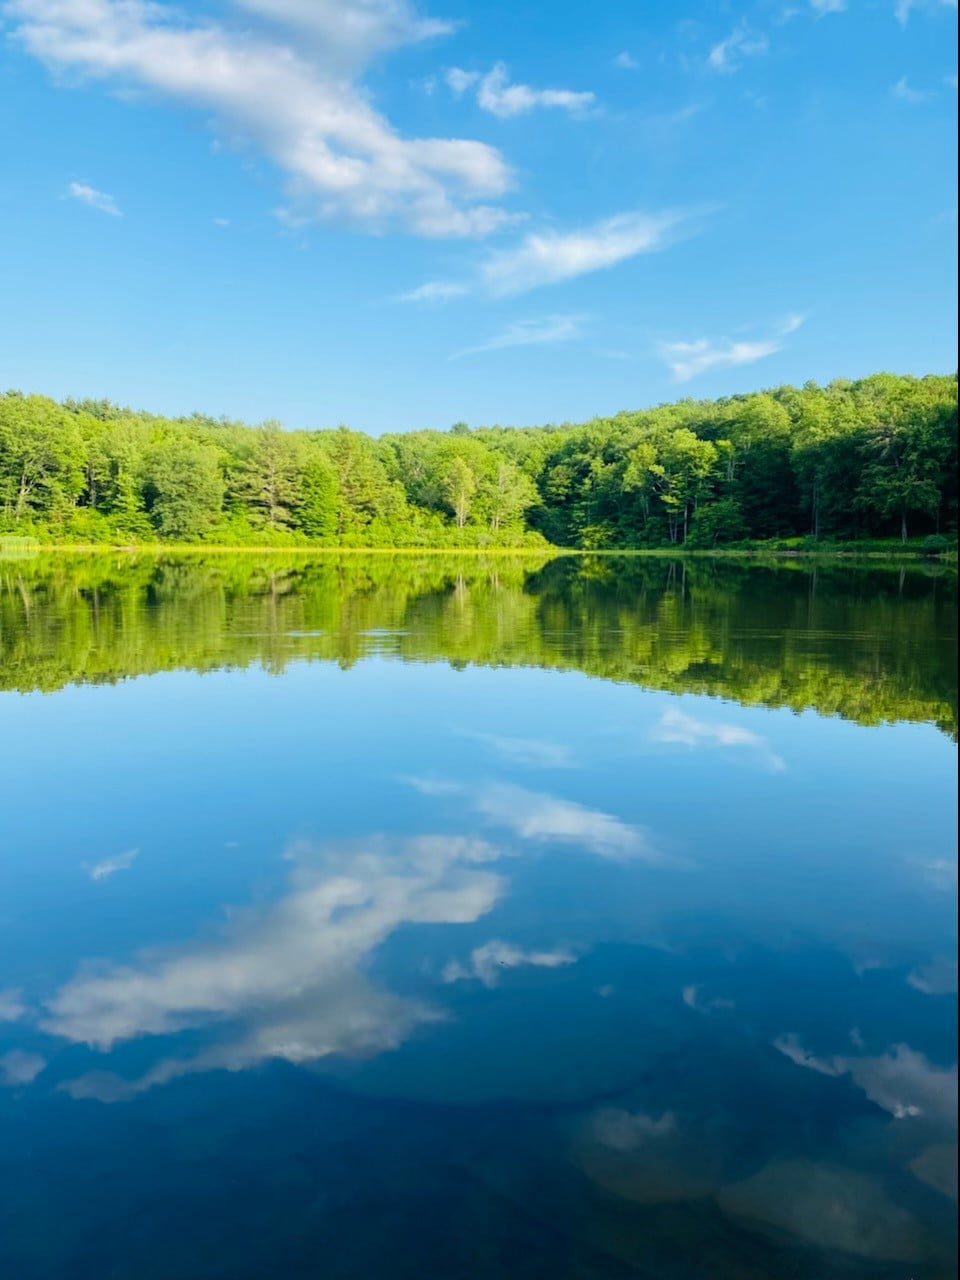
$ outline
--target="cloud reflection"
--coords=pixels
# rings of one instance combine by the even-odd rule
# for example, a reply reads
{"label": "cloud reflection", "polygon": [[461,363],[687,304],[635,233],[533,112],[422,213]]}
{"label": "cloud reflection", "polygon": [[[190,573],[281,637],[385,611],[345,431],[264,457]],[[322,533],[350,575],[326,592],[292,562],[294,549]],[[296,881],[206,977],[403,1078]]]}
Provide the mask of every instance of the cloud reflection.
{"label": "cloud reflection", "polygon": [[45,1069],[46,1061],[42,1056],[14,1048],[0,1057],[0,1083],[12,1087],[29,1084]]}
{"label": "cloud reflection", "polygon": [[5,988],[0,990],[0,1022],[13,1022],[19,1020],[27,1010],[20,997],[22,992],[17,988]]}
{"label": "cloud reflection", "polygon": [[682,745],[692,749],[701,748],[748,748],[754,751],[758,760],[771,772],[783,772],[787,768],[784,760],[774,752],[765,738],[740,726],[728,723],[701,721],[675,708],[671,708],[665,711],[650,733],[650,739],[655,742]]}
{"label": "cloud reflection", "polygon": [[361,972],[362,961],[399,926],[410,923],[471,923],[492,909],[502,891],[502,879],[487,867],[501,855],[489,842],[469,838],[424,836],[396,842],[375,841],[359,847],[329,849],[300,844],[287,852],[295,867],[287,894],[264,911],[243,917],[215,941],[198,943],[164,955],[149,955],[132,964],[89,967],[63,986],[48,1003],[41,1027],[51,1034],[107,1051],[120,1042],[144,1035],[165,1035],[193,1028],[228,1026],[229,1032],[189,1060],[164,1059],[136,1082],[120,1082],[99,1072],[64,1086],[72,1095],[114,1100],[188,1072],[218,1068],[237,1070],[272,1057],[302,1064],[334,1053],[365,1054],[396,1047],[418,1025],[444,1016],[420,1001],[382,991]]}
{"label": "cloud reflection", "polygon": [[486,733],[470,733],[469,737],[482,744],[509,763],[544,769],[567,769],[575,767],[576,763],[571,748],[563,744],[547,740],[522,738]]}
{"label": "cloud reflection", "polygon": [[935,1066],[921,1053],[904,1044],[896,1044],[884,1054],[876,1056],[819,1058],[806,1050],[794,1034],[777,1037],[773,1046],[799,1066],[832,1076],[848,1075],[870,1100],[897,1119],[924,1117],[932,1122],[957,1128],[957,1099],[958,1077],[957,1064],[944,1068]]}
{"label": "cloud reflection", "polygon": [[434,778],[409,777],[404,780],[421,793],[430,796],[463,796],[475,811],[491,825],[509,830],[514,836],[531,843],[570,845],[599,857],[615,861],[637,860],[656,865],[688,865],[660,851],[648,828],[624,822],[614,816],[553,794],[531,790],[514,784],[497,782],[471,786]]}
{"label": "cloud reflection", "polygon": [[132,849],[93,865],[83,864],[84,869],[92,880],[97,881],[105,879],[121,871],[128,870],[140,854],[138,849]]}
{"label": "cloud reflection", "polygon": [[557,949],[550,951],[525,951],[516,945],[499,940],[492,940],[471,951],[469,960],[465,965],[455,961],[447,965],[443,972],[443,982],[450,983],[462,980],[476,979],[491,988],[497,985],[504,970],[522,967],[558,968],[575,963],[577,957],[568,949]]}

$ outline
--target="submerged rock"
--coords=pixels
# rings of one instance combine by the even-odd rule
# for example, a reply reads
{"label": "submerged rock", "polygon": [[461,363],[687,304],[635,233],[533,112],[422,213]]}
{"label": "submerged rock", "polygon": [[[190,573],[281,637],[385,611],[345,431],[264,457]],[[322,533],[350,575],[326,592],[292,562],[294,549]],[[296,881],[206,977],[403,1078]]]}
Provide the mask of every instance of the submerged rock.
{"label": "submerged rock", "polygon": [[877,1178],[849,1169],[799,1159],[774,1161],[750,1177],[722,1188],[716,1196],[720,1208],[743,1225],[784,1231],[822,1248],[836,1250],[866,1258],[905,1262],[920,1262],[927,1256],[925,1233],[917,1221],[892,1201]]}
{"label": "submerged rock", "polygon": [[958,1144],[943,1143],[929,1146],[910,1162],[908,1167],[917,1178],[954,1201],[958,1200]]}
{"label": "submerged rock", "polygon": [[627,1200],[647,1205],[676,1203],[705,1197],[715,1190],[721,1181],[719,1156],[714,1157],[678,1121],[671,1111],[658,1116],[616,1108],[604,1108],[593,1113],[585,1119],[574,1139],[573,1160],[586,1176],[603,1189]]}

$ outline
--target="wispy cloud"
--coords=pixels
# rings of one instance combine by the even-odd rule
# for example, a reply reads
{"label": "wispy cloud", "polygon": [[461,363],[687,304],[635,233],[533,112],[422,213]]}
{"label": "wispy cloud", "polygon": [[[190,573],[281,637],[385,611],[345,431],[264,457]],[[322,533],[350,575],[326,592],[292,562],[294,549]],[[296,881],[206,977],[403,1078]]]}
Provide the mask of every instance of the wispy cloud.
{"label": "wispy cloud", "polygon": [[[399,296],[398,300],[411,302],[444,301],[467,295],[483,295],[496,298],[513,296],[613,267],[641,255],[663,251],[682,238],[696,233],[703,218],[713,210],[713,206],[648,213],[637,211],[620,214],[572,231],[532,231],[511,247],[487,253],[469,279],[429,282]],[[674,124],[695,114],[699,107],[684,108],[673,120]]]}
{"label": "wispy cloud", "polygon": [[765,738],[740,726],[722,722],[711,722],[699,720],[677,709],[672,708],[665,711],[650,733],[650,739],[656,742],[682,745],[692,748],[747,748],[756,753],[758,759],[772,772],[783,772],[786,766],[782,758],[773,751]]}
{"label": "wispy cloud", "polygon": [[705,999],[700,994],[700,987],[694,983],[682,989],[681,996],[684,1004],[688,1007],[702,1013],[707,1013],[712,1010],[724,1009],[728,1010],[735,1007],[735,1003],[732,999],[720,997]]}
{"label": "wispy cloud", "polygon": [[713,369],[734,367],[749,364],[776,353],[783,348],[783,338],[794,332],[804,323],[805,317],[798,314],[790,314],[778,325],[771,336],[754,340],[715,339],[701,338],[689,341],[672,341],[659,343],[659,354],[669,367],[676,381],[684,382]]}
{"label": "wispy cloud", "polygon": [[516,945],[498,940],[493,940],[473,950],[466,964],[454,961],[445,967],[442,976],[444,983],[451,983],[463,980],[478,980],[489,988],[496,986],[505,970],[523,967],[558,968],[575,963],[577,957],[569,949],[556,949],[549,951],[525,951]]}
{"label": "wispy cloud", "polygon": [[914,860],[920,869],[923,880],[931,888],[938,892],[955,893],[958,885],[958,864],[956,859],[936,859],[932,860]]}
{"label": "wispy cloud", "polygon": [[618,215],[570,232],[551,231],[530,233],[515,247],[491,253],[482,267],[482,284],[493,296],[509,296],[612,267],[640,255],[662,251],[685,230],[690,231],[697,211],[674,210],[651,214],[637,211]]}
{"label": "wispy cloud", "polygon": [[240,7],[271,21],[285,23],[312,40],[328,55],[332,51],[340,64],[346,67],[361,65],[375,55],[400,46],[419,43],[452,34],[458,26],[455,22],[422,16],[408,0],[233,0]]}
{"label": "wispy cloud", "polygon": [[97,881],[105,879],[119,872],[129,869],[140,854],[138,849],[133,849],[110,858],[105,859],[93,865],[83,864],[84,868],[91,880]]}
{"label": "wispy cloud", "polygon": [[0,1083],[13,1087],[30,1084],[46,1067],[46,1061],[41,1055],[17,1049],[13,1049],[0,1056]]}
{"label": "wispy cloud", "polygon": [[414,289],[399,295],[396,300],[401,302],[422,303],[441,303],[466,294],[469,290],[465,284],[452,281],[429,281]]}
{"label": "wispy cloud", "polygon": [[908,984],[927,995],[956,995],[958,988],[958,965],[956,957],[939,957],[926,965],[911,971],[907,977]]}
{"label": "wispy cloud", "polygon": [[843,12],[847,9],[847,0],[810,0],[811,7],[815,12],[818,17],[830,14],[835,14]]}
{"label": "wispy cloud", "polygon": [[564,110],[571,114],[582,114],[595,105],[596,98],[593,92],[562,89],[536,89],[523,83],[511,83],[506,65],[500,61],[486,74],[453,67],[444,74],[450,90],[459,95],[469,91],[475,91],[476,100],[481,109],[501,119],[505,119],[528,113],[539,108]]}
{"label": "wispy cloud", "polygon": [[912,12],[923,10],[932,11],[957,8],[957,0],[895,0],[894,13],[897,20],[902,26],[907,26]]}
{"label": "wispy cloud", "polygon": [[366,957],[400,926],[418,923],[471,923],[492,909],[502,891],[502,880],[489,867],[500,851],[474,838],[421,836],[395,842],[373,840],[341,848],[298,845],[287,851],[292,870],[287,893],[264,910],[243,914],[219,935],[91,971],[82,968],[48,1000],[42,1028],[49,1034],[106,1051],[119,1042],[200,1027],[214,1028],[194,1057],[161,1059],[136,1080],[126,1082],[109,1073],[95,1072],[62,1086],[71,1096],[120,1101],[182,1075],[214,1069],[239,1070],[273,1058],[302,1064],[334,1054],[370,1054],[398,1046],[416,1026],[444,1017],[442,1011],[380,988],[366,973]]}
{"label": "wispy cloud", "polygon": [[554,795],[536,792],[518,786],[497,783],[480,789],[474,797],[475,807],[488,821],[506,828],[522,839],[538,843],[556,843],[578,847],[599,857],[616,861],[636,860],[659,864],[668,861],[656,846],[650,833],[642,827],[628,824],[613,816]]}
{"label": "wispy cloud", "polygon": [[541,318],[511,322],[500,332],[482,343],[454,352],[449,359],[457,359],[467,356],[511,348],[554,344],[573,340],[581,336],[587,317],[582,315],[553,315]]}
{"label": "wispy cloud", "polygon": [[905,1044],[897,1044],[879,1056],[838,1056],[822,1058],[808,1052],[794,1033],[777,1037],[773,1046],[799,1066],[832,1076],[848,1075],[870,1100],[897,1119],[925,1116],[937,1122],[957,1128],[957,1064],[944,1068],[931,1063],[925,1056]]}
{"label": "wispy cloud", "polygon": [[70,183],[67,190],[70,197],[104,213],[116,217],[123,217],[122,212],[112,196],[87,184],[74,181]]}
{"label": "wispy cloud", "polygon": [[4,11],[20,44],[53,69],[111,85],[146,89],[159,97],[215,115],[224,134],[260,148],[286,176],[291,218],[336,219],[375,231],[393,224],[424,237],[483,236],[503,225],[511,215],[488,200],[502,196],[512,184],[509,169],[497,148],[465,138],[403,138],[354,81],[369,60],[387,48],[444,33],[450,25],[420,18],[404,0],[243,0],[263,19],[264,27],[231,23],[228,9],[221,21],[190,17],[172,7],[143,0],[9,0]]}
{"label": "wispy cloud", "polygon": [[21,993],[19,988],[5,988],[0,990],[0,1022],[11,1022],[18,1021],[27,1010],[21,999]]}
{"label": "wispy cloud", "polygon": [[666,1112],[657,1117],[641,1112],[630,1112],[623,1108],[602,1108],[591,1115],[586,1123],[587,1137],[599,1145],[618,1152],[634,1152],[648,1145],[651,1141],[663,1138],[673,1134],[677,1127],[675,1113]]}
{"label": "wispy cloud", "polygon": [[640,64],[638,60],[627,50],[623,50],[612,59],[612,65],[619,69],[630,71],[638,69]]}
{"label": "wispy cloud", "polygon": [[467,736],[485,745],[503,759],[511,763],[539,768],[554,769],[565,769],[574,767],[575,761],[571,748],[563,744],[541,739],[530,739],[486,733],[472,733]]}
{"label": "wispy cloud", "polygon": [[901,77],[894,85],[891,91],[895,97],[912,104],[917,104],[925,102],[933,96],[930,91],[920,90],[910,87],[906,77]]}
{"label": "wispy cloud", "polygon": [[765,54],[770,46],[766,36],[761,34],[753,34],[744,26],[739,26],[729,36],[712,47],[707,58],[708,65],[715,71],[722,73],[732,73],[740,69],[744,59]]}
{"label": "wispy cloud", "polygon": [[567,845],[602,858],[617,861],[637,860],[660,866],[689,867],[690,863],[661,852],[651,832],[644,827],[626,823],[613,816],[552,794],[534,791],[517,785],[499,782],[475,785],[464,784],[431,778],[409,777],[403,780],[426,796],[462,796],[491,826],[503,828],[522,840],[535,844]]}

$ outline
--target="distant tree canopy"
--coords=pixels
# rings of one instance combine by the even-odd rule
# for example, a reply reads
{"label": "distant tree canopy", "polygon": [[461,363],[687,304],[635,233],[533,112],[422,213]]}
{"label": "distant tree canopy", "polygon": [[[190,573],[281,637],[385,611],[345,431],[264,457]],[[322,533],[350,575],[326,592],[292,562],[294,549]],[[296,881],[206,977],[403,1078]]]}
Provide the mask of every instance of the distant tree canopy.
{"label": "distant tree canopy", "polygon": [[13,391],[0,395],[0,532],[79,542],[179,542],[295,544],[314,541],[343,546],[487,546],[544,543],[580,548],[717,547],[751,539],[898,537],[955,533],[957,522],[957,376],[910,377],[879,374],[857,381],[791,386],[713,401],[684,401],[580,424],[529,428],[453,426],[448,432],[417,431],[374,438],[349,430],[286,431],[274,422],[256,427],[199,416],[171,419],[130,411],[101,400],[56,401]]}

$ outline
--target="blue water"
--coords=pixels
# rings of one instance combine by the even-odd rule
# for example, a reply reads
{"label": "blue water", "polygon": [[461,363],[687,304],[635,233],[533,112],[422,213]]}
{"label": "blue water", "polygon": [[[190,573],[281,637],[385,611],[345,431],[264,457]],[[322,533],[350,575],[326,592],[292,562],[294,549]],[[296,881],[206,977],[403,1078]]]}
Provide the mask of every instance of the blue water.
{"label": "blue water", "polygon": [[[339,660],[309,647],[332,628],[312,625],[304,581],[287,581],[283,612],[258,631],[248,588],[231,597],[214,573],[156,597],[156,573],[105,569],[102,608],[135,598],[146,612],[102,635],[88,586],[21,567],[7,575],[0,738],[0,1274],[13,1280],[244,1277],[941,1277],[956,1261],[956,741],[943,719],[943,643],[951,641],[955,583],[847,575],[805,623],[776,615],[776,600],[803,599],[808,581],[761,580],[765,615],[742,577],[703,585],[660,583],[651,599],[626,574],[601,589],[570,565],[490,591],[474,577],[469,615],[457,571],[396,604],[396,584],[309,588],[338,612]],[[903,716],[836,714],[831,698],[872,670]],[[782,678],[799,650],[810,705],[756,692]],[[500,650],[465,659],[470,636],[495,624]],[[541,611],[508,636],[502,619],[532,595]],[[186,647],[207,610],[218,613],[200,656]],[[461,628],[437,620],[436,602],[461,611]],[[700,692],[709,665],[727,695]],[[843,612],[860,600],[857,629]]]}

